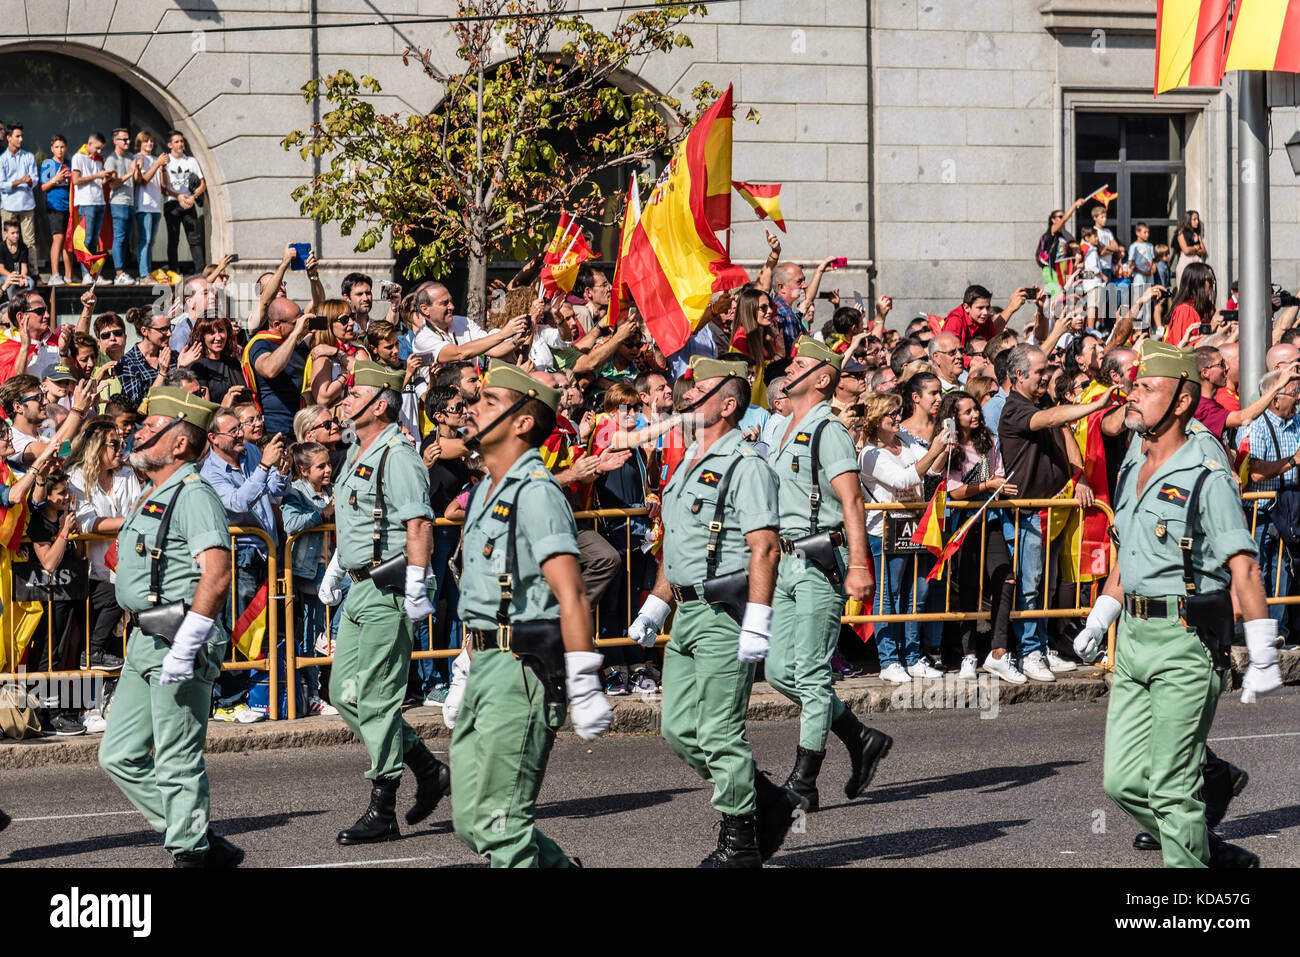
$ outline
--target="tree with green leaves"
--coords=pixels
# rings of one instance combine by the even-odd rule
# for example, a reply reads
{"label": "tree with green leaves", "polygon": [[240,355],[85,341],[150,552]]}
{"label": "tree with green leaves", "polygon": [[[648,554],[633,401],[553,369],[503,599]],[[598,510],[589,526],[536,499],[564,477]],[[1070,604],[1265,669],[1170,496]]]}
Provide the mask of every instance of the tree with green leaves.
{"label": "tree with green leaves", "polygon": [[[346,236],[360,229],[357,251],[372,249],[390,235],[394,252],[415,254],[405,272],[409,278],[442,277],[463,256],[468,266],[467,316],[481,323],[485,317],[487,265],[494,252],[505,250],[522,260],[546,243],[551,223],[562,209],[575,217],[600,217],[607,203],[596,177],[623,165],[635,168],[654,155],[669,152],[693,121],[676,98],[642,88],[629,89],[629,62],[692,44],[680,27],[687,17],[707,14],[705,3],[664,3],[620,17],[614,28],[601,32],[580,15],[566,10],[566,0],[460,0],[455,32],[460,71],[443,75],[429,50],[407,49],[404,62],[415,61],[442,95],[432,114],[379,113],[366,97],[381,92],[377,80],[343,71],[311,81],[302,88],[308,103],[319,97],[329,108],[315,125],[288,134],[282,146],[323,159],[320,173],[292,193],[305,216],[338,223]],[[717,93],[707,82],[693,92],[695,110],[704,109]]]}

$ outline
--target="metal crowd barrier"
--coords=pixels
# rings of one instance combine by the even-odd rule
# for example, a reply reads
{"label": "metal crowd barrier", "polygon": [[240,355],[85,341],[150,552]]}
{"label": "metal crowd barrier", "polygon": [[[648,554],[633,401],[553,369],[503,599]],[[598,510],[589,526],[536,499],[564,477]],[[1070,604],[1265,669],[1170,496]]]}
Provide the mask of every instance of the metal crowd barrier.
{"label": "metal crowd barrier", "polygon": [[[1277,554],[1274,579],[1273,583],[1265,582],[1266,600],[1269,605],[1281,605],[1300,604],[1300,594],[1281,595],[1282,590],[1281,577],[1286,557],[1283,553],[1284,544],[1279,537],[1276,542]],[[1258,491],[1242,493],[1243,504],[1248,512],[1248,523],[1252,536],[1256,536],[1261,515],[1261,502],[1272,502],[1276,500],[1277,491]],[[1292,588],[1297,583],[1291,582]]]}
{"label": "metal crowd barrier", "polygon": [[[256,660],[239,659],[233,635],[234,625],[243,609],[237,607],[237,593],[234,585],[236,574],[236,538],[257,538],[266,546],[268,583],[277,582],[279,565],[273,541],[265,531],[256,527],[230,526],[231,546],[230,554],[232,580],[230,595],[231,636],[227,658],[221,665],[223,671],[262,671],[267,673],[268,691],[268,718],[278,720],[278,687],[280,679],[275,643],[280,614],[273,587],[269,584],[266,617],[266,633],[263,640],[263,657]],[[8,609],[2,618],[4,626],[0,639],[4,642],[5,660],[13,670],[0,673],[0,683],[29,680],[66,682],[84,679],[113,679],[119,672],[93,668],[90,664],[90,633],[91,629],[89,589],[91,580],[87,577],[87,597],[81,600],[83,628],[80,640],[82,668],[57,670],[54,666],[54,624],[52,610],[53,599],[42,600],[43,611],[39,627],[46,628],[46,669],[28,668],[19,672],[15,666],[18,654],[13,611]],[[112,542],[116,535],[74,533],[69,540],[74,543]],[[127,629],[122,625],[121,658],[126,655]],[[37,562],[33,548],[29,553],[31,562]],[[24,540],[24,547],[31,548],[30,543]]]}

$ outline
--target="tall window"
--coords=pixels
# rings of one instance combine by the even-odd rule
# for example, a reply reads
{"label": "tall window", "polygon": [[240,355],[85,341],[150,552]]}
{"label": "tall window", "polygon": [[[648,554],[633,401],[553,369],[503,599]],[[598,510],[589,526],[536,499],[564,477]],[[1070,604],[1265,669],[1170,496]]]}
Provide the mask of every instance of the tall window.
{"label": "tall window", "polygon": [[[1110,207],[1108,223],[1118,242],[1126,246],[1133,241],[1133,224],[1144,221],[1150,227],[1152,243],[1169,242],[1185,206],[1184,116],[1173,114],[1119,114],[1080,112],[1075,114],[1076,148],[1076,196],[1085,196],[1105,185],[1119,194]],[[1080,226],[1092,223],[1091,210],[1099,203],[1092,201],[1080,210],[1073,225],[1076,237]]]}

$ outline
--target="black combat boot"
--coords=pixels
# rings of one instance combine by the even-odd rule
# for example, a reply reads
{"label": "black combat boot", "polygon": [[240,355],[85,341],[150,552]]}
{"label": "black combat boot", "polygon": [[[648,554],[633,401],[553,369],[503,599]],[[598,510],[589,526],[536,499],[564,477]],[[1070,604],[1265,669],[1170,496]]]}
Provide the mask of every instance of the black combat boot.
{"label": "black combat boot", "polygon": [[1258,856],[1242,847],[1228,843],[1212,831],[1209,834],[1209,867],[1223,869],[1240,869],[1259,868],[1260,860]]}
{"label": "black combat boot", "polygon": [[1133,841],[1133,845],[1134,849],[1142,851],[1157,851],[1161,849],[1161,845],[1158,839],[1148,832],[1142,831],[1137,834]]}
{"label": "black combat boot", "polygon": [[381,842],[400,837],[395,810],[397,790],[400,778],[378,779],[372,782],[370,805],[353,826],[338,833],[337,840],[338,844],[349,845]]}
{"label": "black combat boot", "polygon": [[449,796],[451,792],[450,770],[448,765],[438,760],[422,742],[418,742],[404,753],[404,763],[413,773],[417,784],[415,803],[405,815],[407,825],[414,825],[422,821],[430,815],[444,796]]}
{"label": "black combat boot", "polygon": [[894,739],[885,733],[863,725],[848,708],[832,723],[831,730],[846,745],[851,763],[851,774],[844,788],[846,795],[851,801],[861,795],[869,785],[875,774],[879,763],[890,751]]}
{"label": "black combat boot", "polygon": [[1217,827],[1224,817],[1232,798],[1240,794],[1248,784],[1249,776],[1246,771],[1220,758],[1207,748],[1206,753],[1206,762],[1203,768],[1203,787],[1202,796],[1204,801],[1206,824],[1212,830]]}
{"label": "black combat boot", "polygon": [[758,847],[762,861],[766,861],[779,850],[797,815],[808,811],[807,799],[794,791],[774,784],[763,772],[755,770],[755,792],[757,809]]}
{"label": "black combat boot", "polygon": [[738,816],[723,814],[717,847],[700,864],[700,868],[760,868],[762,863],[757,844],[757,816],[753,813]]}
{"label": "black combat boot", "polygon": [[0,831],[3,831],[11,822],[11,818],[2,810],[0,810]]}
{"label": "black combat boot", "polygon": [[237,868],[244,858],[244,851],[209,828],[207,832],[208,848],[202,851],[180,852],[173,855],[173,867],[182,869],[189,868]]}
{"label": "black combat boot", "polygon": [[809,750],[799,746],[797,750],[795,765],[785,783],[785,787],[806,799],[808,803],[807,810],[811,812],[819,810],[819,796],[816,783],[826,752]]}

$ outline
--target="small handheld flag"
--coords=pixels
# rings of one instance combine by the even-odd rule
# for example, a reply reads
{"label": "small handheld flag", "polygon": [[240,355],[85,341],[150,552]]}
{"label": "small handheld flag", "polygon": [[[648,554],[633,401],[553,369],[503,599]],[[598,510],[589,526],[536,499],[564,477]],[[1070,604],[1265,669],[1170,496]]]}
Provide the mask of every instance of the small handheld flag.
{"label": "small handheld flag", "polygon": [[732,181],[732,185],[740,195],[755,211],[760,219],[769,218],[784,233],[786,228],[779,202],[781,184],[755,184],[739,181]]}

